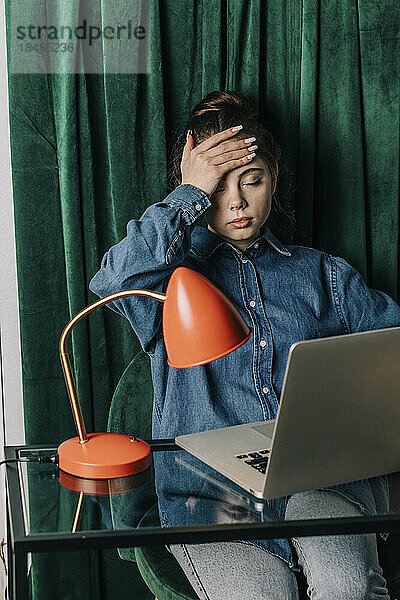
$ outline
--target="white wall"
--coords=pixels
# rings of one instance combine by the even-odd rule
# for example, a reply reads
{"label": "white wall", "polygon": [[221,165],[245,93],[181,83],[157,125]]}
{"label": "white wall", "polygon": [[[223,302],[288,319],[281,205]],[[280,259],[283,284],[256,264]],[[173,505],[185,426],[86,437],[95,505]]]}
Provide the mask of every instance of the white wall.
{"label": "white wall", "polygon": [[[0,14],[0,319],[2,402],[0,436],[0,455],[3,459],[3,445],[14,445],[24,443],[25,438],[23,416],[20,341],[18,307],[15,249],[15,240],[12,195],[8,95],[8,82],[6,56],[5,15],[5,3],[1,1]],[[0,466],[0,539],[6,539],[4,466]],[[0,597],[4,599],[4,592],[6,581],[3,567],[0,561]]]}

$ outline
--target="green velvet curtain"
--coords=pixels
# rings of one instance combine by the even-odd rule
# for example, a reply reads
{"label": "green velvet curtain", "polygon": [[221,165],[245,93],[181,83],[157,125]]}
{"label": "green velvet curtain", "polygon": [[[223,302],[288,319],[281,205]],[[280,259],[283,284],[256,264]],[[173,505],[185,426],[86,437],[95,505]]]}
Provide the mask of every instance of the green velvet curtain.
{"label": "green velvet curtain", "polygon": [[[149,74],[15,74],[9,69],[10,120],[26,429],[28,443],[58,443],[75,432],[58,356],[59,335],[70,318],[96,297],[88,291],[88,281],[97,270],[104,252],[124,236],[127,220],[140,217],[147,206],[167,196],[166,171],[171,145],[195,103],[213,89],[232,89],[246,94],[273,125],[282,147],[278,193],[296,219],[295,229],[285,217],[270,224],[283,241],[305,244],[343,256],[366,276],[368,283],[398,299],[399,263],[399,175],[398,32],[395,0],[327,0],[151,0]],[[88,430],[105,430],[110,400],[118,379],[140,346],[126,321],[106,308],[96,312],[74,329],[72,351],[78,390]],[[82,569],[80,585],[89,592],[89,574],[102,569],[93,562]],[[55,588],[47,582],[41,588],[38,582],[36,598],[54,597]],[[62,598],[82,598],[72,584]],[[8,42],[11,34],[10,0],[6,7]],[[99,11],[106,0],[85,0]],[[78,9],[80,0],[69,0],[69,4]],[[50,0],[61,5],[65,0]]]}

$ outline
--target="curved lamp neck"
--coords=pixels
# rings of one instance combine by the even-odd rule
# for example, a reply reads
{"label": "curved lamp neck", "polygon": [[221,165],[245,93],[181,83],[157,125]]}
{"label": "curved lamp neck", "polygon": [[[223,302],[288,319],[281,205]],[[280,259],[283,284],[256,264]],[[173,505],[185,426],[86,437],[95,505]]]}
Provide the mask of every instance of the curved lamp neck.
{"label": "curved lamp neck", "polygon": [[145,290],[133,290],[121,291],[110,295],[103,298],[90,305],[78,313],[66,326],[61,336],[59,345],[61,361],[72,410],[79,438],[80,443],[86,442],[88,438],[86,432],[85,426],[81,409],[77,395],[76,388],[68,355],[66,351],[66,342],[69,335],[74,326],[84,317],[93,311],[105,304],[114,300],[129,296],[147,296],[162,302],[166,300],[166,294]]}

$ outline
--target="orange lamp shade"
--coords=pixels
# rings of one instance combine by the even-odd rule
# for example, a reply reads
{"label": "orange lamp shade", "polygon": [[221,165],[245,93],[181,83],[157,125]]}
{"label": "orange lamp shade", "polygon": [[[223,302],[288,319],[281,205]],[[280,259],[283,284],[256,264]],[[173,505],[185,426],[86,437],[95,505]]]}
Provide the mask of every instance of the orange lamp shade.
{"label": "orange lamp shade", "polygon": [[176,368],[185,368],[205,364],[226,355],[240,346],[251,336],[251,332],[240,313],[228,298],[208,279],[197,272],[185,267],[178,267],[171,275],[166,291],[166,297],[163,308],[163,333],[169,365]]}

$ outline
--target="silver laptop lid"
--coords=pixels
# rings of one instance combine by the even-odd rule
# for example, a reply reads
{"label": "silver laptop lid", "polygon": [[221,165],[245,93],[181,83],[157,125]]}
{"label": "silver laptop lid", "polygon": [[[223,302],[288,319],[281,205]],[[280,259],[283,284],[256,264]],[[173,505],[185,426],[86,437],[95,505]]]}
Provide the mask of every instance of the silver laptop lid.
{"label": "silver laptop lid", "polygon": [[271,453],[267,470],[263,496],[269,498],[365,478],[400,470],[400,327],[391,328],[298,342],[292,345],[289,352]]}

